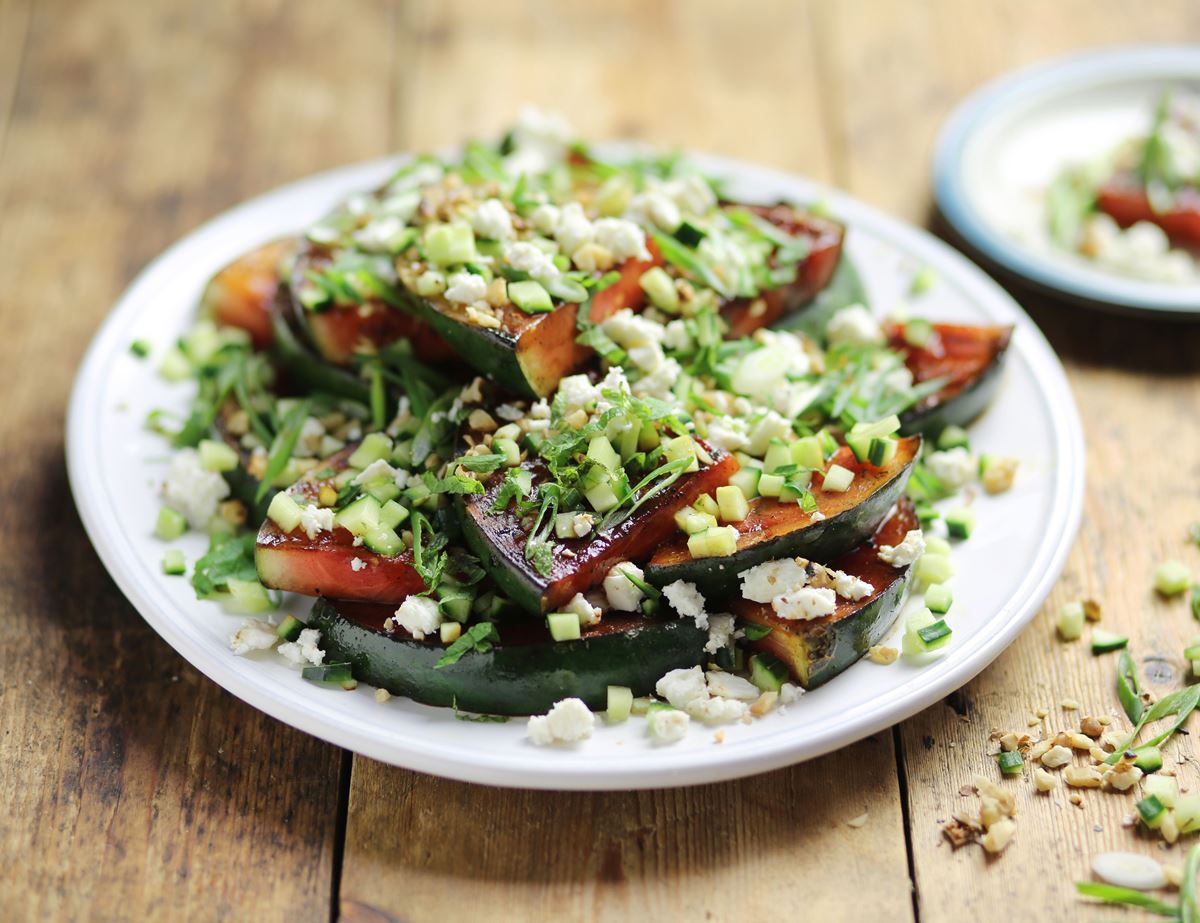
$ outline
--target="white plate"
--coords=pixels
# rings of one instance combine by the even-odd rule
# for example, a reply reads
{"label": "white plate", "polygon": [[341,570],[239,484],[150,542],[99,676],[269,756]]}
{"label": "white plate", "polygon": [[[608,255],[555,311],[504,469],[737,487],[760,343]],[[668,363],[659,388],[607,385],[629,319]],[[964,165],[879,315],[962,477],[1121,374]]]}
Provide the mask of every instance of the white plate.
{"label": "white plate", "polygon": [[[96,337],[77,376],[68,419],[68,461],[72,489],[90,538],[118,585],[152,627],[197,669],[248,703],[302,730],[378,760],[462,780],[500,785],[560,789],[630,789],[695,784],[758,773],[825,753],[900,721],[967,682],[1007,646],[1037,610],[1060,572],[1079,522],[1084,475],[1081,427],[1063,371],[1041,333],[1011,299],[983,273],[938,240],[821,186],[777,172],[705,157],[702,166],[731,180],[731,193],[753,199],[826,200],[850,229],[848,246],[878,311],[900,303],[916,268],[934,266],[941,280],[922,300],[923,314],[968,322],[1017,324],[1006,375],[995,405],[973,429],[978,448],[1021,455],[1022,468],[1015,489],[1001,498],[981,498],[977,533],[958,553],[952,647],[930,665],[861,663],[787,710],[751,724],[728,727],[724,744],[714,743],[714,731],[695,724],[687,740],[670,747],[650,747],[639,718],[611,728],[598,723],[596,735],[576,750],[538,749],[524,740],[524,721],[481,725],[454,720],[451,712],[397,699],[378,705],[367,687],[351,693],[310,686],[275,656],[234,657],[226,642],[240,620],[195,599],[188,581],[158,572],[164,546],[152,536],[167,450],[142,424],[149,409],[184,407],[192,386],[166,384],[154,373],[156,362],[137,360],[128,350],[135,337],[154,343],[156,359],[190,323],[203,282],[220,266],[256,244],[303,227],[347,194],[380,183],[396,163],[381,161],[332,171],[267,194],[217,218],[182,240],[151,264],[125,294]],[[191,534],[178,543],[192,563],[204,548],[204,538]],[[305,615],[299,599],[284,608]]]}
{"label": "white plate", "polygon": [[1138,280],[1101,269],[1088,261],[1057,249],[1037,233],[1043,227],[1043,190],[1065,165],[1088,162],[1133,135],[1147,130],[1162,90],[1169,85],[1184,93],[1200,94],[1200,45],[1152,45],[1103,50],[1055,61],[998,80],[969,97],[953,114],[938,139],[934,165],[934,186],[939,209],[965,242],[988,259],[1042,287],[1077,299],[1126,310],[1183,318],[1200,315],[1200,283],[1182,285]]}

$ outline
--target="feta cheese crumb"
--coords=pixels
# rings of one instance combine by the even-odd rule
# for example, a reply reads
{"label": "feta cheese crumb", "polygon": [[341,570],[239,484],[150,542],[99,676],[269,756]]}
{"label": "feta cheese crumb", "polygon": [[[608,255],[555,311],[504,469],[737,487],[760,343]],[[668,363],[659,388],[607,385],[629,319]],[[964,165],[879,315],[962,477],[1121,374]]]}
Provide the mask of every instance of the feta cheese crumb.
{"label": "feta cheese crumb", "polygon": [[597,624],[601,621],[602,609],[592,605],[582,593],[576,593],[569,602],[564,605],[561,611],[573,613],[578,616],[581,626],[588,626]]}
{"label": "feta cheese crumb", "polygon": [[603,587],[609,607],[616,611],[637,612],[646,594],[626,576],[626,571],[640,581],[644,578],[644,573],[638,566],[629,562],[621,562],[611,568],[603,581]]}
{"label": "feta cheese crumb", "polygon": [[771,602],[773,610],[779,617],[790,620],[810,620],[833,614],[837,607],[836,594],[832,588],[803,587],[794,591],[775,597]]}
{"label": "feta cheese crumb", "polygon": [[577,698],[567,698],[556,703],[546,715],[530,717],[527,727],[527,735],[531,742],[539,746],[574,744],[591,737],[594,728],[595,718],[583,701]]}
{"label": "feta cheese crumb", "polygon": [[184,515],[192,528],[204,529],[215,516],[220,502],[230,495],[230,486],[219,473],[206,470],[201,464],[199,454],[195,449],[187,448],[179,451],[172,457],[163,486],[163,494],[166,505]]}
{"label": "feta cheese crumb", "polygon": [[732,673],[716,671],[709,671],[706,676],[707,686],[711,695],[748,702],[754,702],[759,698],[761,691],[757,686],[742,677]]}
{"label": "feta cheese crumb", "polygon": [[470,304],[484,300],[486,296],[487,282],[480,276],[465,272],[452,274],[449,280],[449,286],[444,294],[445,298],[449,301],[464,304]]}
{"label": "feta cheese crumb", "polygon": [[350,563],[352,571],[358,572],[367,567],[366,562],[357,557],[353,557]]}
{"label": "feta cheese crumb", "polygon": [[423,640],[428,634],[437,633],[442,620],[438,604],[428,597],[412,595],[406,598],[394,614],[395,624],[409,632],[416,640]]}
{"label": "feta cheese crumb", "polygon": [[581,205],[577,202],[569,202],[561,208],[558,223],[555,229],[555,238],[564,252],[571,254],[593,240],[594,234],[594,227],[584,213]]}
{"label": "feta cheese crumb", "polygon": [[593,224],[595,242],[609,250],[617,262],[622,262],[631,257],[640,260],[650,260],[650,255],[646,245],[645,231],[632,221],[615,218],[601,218]]}
{"label": "feta cheese crumb", "polygon": [[847,599],[856,601],[866,598],[874,592],[874,588],[872,584],[858,577],[839,570],[832,570],[830,573],[833,579],[834,588],[837,595]]}
{"label": "feta cheese crumb", "polygon": [[319,665],[323,662],[325,654],[320,648],[320,632],[316,629],[303,629],[295,641],[281,643],[277,649],[278,653],[295,666],[303,666],[308,664]]}
{"label": "feta cheese crumb", "polygon": [[734,616],[726,614],[709,615],[709,636],[704,648],[707,653],[714,654],[720,650],[729,647],[737,634]]}
{"label": "feta cheese crumb", "polygon": [[947,450],[931,452],[925,459],[926,468],[949,488],[956,490],[975,480],[978,468],[977,460],[963,446]]}
{"label": "feta cheese crumb", "polygon": [[781,687],[779,691],[781,705],[789,705],[795,703],[806,691],[802,688],[789,682],[785,682]]}
{"label": "feta cheese crumb", "polygon": [[510,214],[502,202],[495,198],[490,198],[478,206],[471,221],[474,231],[482,237],[493,240],[505,240],[513,236],[513,227]]}
{"label": "feta cheese crumb", "polygon": [[279,639],[274,626],[265,620],[257,619],[245,619],[230,639],[230,647],[235,655],[245,655],[254,651],[267,650],[273,647]]}
{"label": "feta cheese crumb", "polygon": [[663,588],[662,593],[672,607],[680,616],[693,618],[700,629],[708,629],[708,616],[705,610],[705,599],[694,583],[677,580]]}
{"label": "feta cheese crumb", "polygon": [[646,727],[648,734],[655,743],[664,745],[678,742],[687,735],[690,724],[690,716],[685,712],[672,708],[656,708],[647,715]]}
{"label": "feta cheese crumb", "polygon": [[879,548],[878,555],[881,560],[895,567],[905,567],[911,565],[924,553],[925,547],[923,532],[919,529],[908,531],[901,544],[894,546],[884,544]]}
{"label": "feta cheese crumb", "polygon": [[528,273],[533,279],[544,279],[556,277],[561,273],[550,255],[532,243],[519,241],[508,245],[504,252],[505,258],[514,269]]}
{"label": "feta cheese crumb", "polygon": [[780,595],[797,590],[805,586],[808,580],[807,567],[808,562],[801,558],[791,558],[765,562],[748,569],[741,574],[741,588],[743,597],[753,602],[768,603]]}
{"label": "feta cheese crumb", "polygon": [[329,508],[324,508],[312,504],[301,507],[300,520],[300,526],[311,542],[321,531],[331,531],[334,527],[334,511]]}
{"label": "feta cheese crumb", "polygon": [[826,325],[826,336],[831,345],[840,345],[863,346],[881,345],[886,341],[882,328],[871,313],[865,306],[856,304],[847,307],[837,312]]}
{"label": "feta cheese crumb", "polygon": [[544,203],[537,205],[528,217],[534,228],[544,235],[552,236],[560,218],[560,208],[551,204]]}
{"label": "feta cheese crumb", "polygon": [[656,683],[656,693],[666,699],[673,706],[686,712],[692,717],[710,724],[730,723],[740,720],[749,709],[745,702],[711,693],[702,670],[697,666],[689,669],[680,668],[669,672]]}

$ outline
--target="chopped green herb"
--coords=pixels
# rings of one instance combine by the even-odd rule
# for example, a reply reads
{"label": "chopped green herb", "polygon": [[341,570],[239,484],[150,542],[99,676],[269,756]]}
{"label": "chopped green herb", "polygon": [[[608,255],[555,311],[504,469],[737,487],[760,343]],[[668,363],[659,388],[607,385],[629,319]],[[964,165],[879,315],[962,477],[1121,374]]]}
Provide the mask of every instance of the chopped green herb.
{"label": "chopped green herb", "polygon": [[456,663],[468,652],[488,653],[499,640],[499,634],[495,625],[490,622],[480,622],[464,631],[446,650],[434,666],[436,670]]}

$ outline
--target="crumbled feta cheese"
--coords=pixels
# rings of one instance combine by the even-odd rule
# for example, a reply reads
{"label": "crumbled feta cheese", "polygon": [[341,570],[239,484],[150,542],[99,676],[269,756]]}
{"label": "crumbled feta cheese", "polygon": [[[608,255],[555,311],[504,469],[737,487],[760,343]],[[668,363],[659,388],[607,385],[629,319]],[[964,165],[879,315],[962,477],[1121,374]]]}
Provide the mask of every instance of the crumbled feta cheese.
{"label": "crumbled feta cheese", "polygon": [[789,682],[784,682],[779,691],[780,703],[784,705],[789,705],[795,703],[806,690],[798,686]]}
{"label": "crumbled feta cheese", "polygon": [[352,571],[358,572],[367,567],[366,562],[356,556],[352,559],[350,563]]}
{"label": "crumbled feta cheese", "polygon": [[394,480],[398,471],[384,459],[376,459],[351,480],[351,484],[356,485],[364,485],[379,480]]}
{"label": "crumbled feta cheese", "polygon": [[579,618],[581,626],[588,626],[597,624],[601,621],[602,609],[592,605],[582,593],[576,593],[569,602],[563,606],[562,611],[576,614]]}
{"label": "crumbled feta cheese", "polygon": [[544,398],[537,401],[531,405],[528,416],[533,419],[540,419],[549,420],[551,415],[549,403]]}
{"label": "crumbled feta cheese", "polygon": [[897,546],[883,545],[879,548],[878,557],[885,562],[895,567],[905,567],[911,565],[924,553],[925,547],[923,532],[919,529],[908,531],[901,543]]}
{"label": "crumbled feta cheese", "polygon": [[629,562],[621,562],[611,568],[603,581],[603,588],[610,608],[617,611],[636,612],[645,596],[644,592],[627,578],[624,572],[631,574],[638,580],[644,579],[644,573],[638,566]]}
{"label": "crumbled feta cheese", "polygon": [[555,229],[555,238],[564,252],[569,254],[575,252],[593,240],[595,231],[593,226],[584,213],[581,205],[577,202],[569,202],[561,208],[558,224]]}
{"label": "crumbled feta cheese", "polygon": [[711,695],[748,702],[754,702],[758,698],[762,691],[752,683],[736,674],[718,671],[711,671],[706,674],[707,687]]}
{"label": "crumbled feta cheese", "polygon": [[671,181],[664,185],[664,190],[681,211],[692,216],[702,216],[717,204],[717,199],[709,183],[699,174],[693,173]]}
{"label": "crumbled feta cheese", "polygon": [[615,261],[622,262],[631,257],[640,260],[650,260],[650,255],[646,245],[645,233],[638,225],[631,221],[615,218],[601,218],[593,224],[595,242],[609,250]]}
{"label": "crumbled feta cheese", "polygon": [[663,400],[671,401],[674,397],[673,388],[682,373],[681,367],[675,359],[665,359],[648,374],[645,374],[635,382],[632,388],[632,392],[639,397],[653,397]]}
{"label": "crumbled feta cheese", "polygon": [[656,744],[671,744],[683,739],[687,734],[690,724],[690,716],[685,712],[672,708],[656,708],[647,715],[646,723],[647,733]]}
{"label": "crumbled feta cheese", "polygon": [[708,626],[708,618],[705,608],[705,599],[694,583],[677,580],[663,587],[663,595],[671,606],[680,616],[692,618],[696,621],[697,626],[706,630]]}
{"label": "crumbled feta cheese", "polygon": [[544,203],[536,206],[529,216],[529,220],[533,227],[543,235],[552,236],[560,220],[560,209],[555,205]]}
{"label": "crumbled feta cheese", "polygon": [[163,494],[166,505],[182,514],[193,528],[204,529],[215,516],[220,502],[230,495],[230,486],[219,473],[206,470],[201,464],[198,451],[187,448],[179,451],[172,457],[163,486]]}
{"label": "crumbled feta cheese", "polygon": [[558,267],[554,263],[552,256],[534,244],[521,241],[508,244],[504,252],[505,258],[514,269],[528,273],[532,278],[541,280],[555,277],[560,274]]}
{"label": "crumbled feta cheese", "polygon": [[649,230],[658,228],[670,232],[675,231],[683,219],[677,204],[660,191],[650,190],[633,196],[625,214],[626,218]]}
{"label": "crumbled feta cheese", "polygon": [[274,626],[269,621],[258,619],[246,619],[231,637],[229,642],[231,650],[237,655],[245,655],[254,651],[267,650],[273,647],[279,639]]}
{"label": "crumbled feta cheese", "polygon": [[626,348],[661,343],[665,335],[665,327],[633,312],[627,308],[622,308],[602,323],[602,331],[619,345]]}
{"label": "crumbled feta cheese", "polygon": [[301,427],[293,453],[297,457],[306,458],[315,456],[319,453],[322,439],[325,434],[325,427],[315,418],[310,416],[305,419]]}
{"label": "crumbled feta cheese", "polygon": [[423,640],[426,635],[436,633],[442,621],[438,605],[435,601],[427,597],[412,595],[407,597],[395,613],[395,624],[405,629],[417,640]]}
{"label": "crumbled feta cheese", "polygon": [[881,327],[869,310],[864,306],[855,304],[836,312],[826,325],[826,336],[831,345],[871,346],[884,344],[885,336]]}
{"label": "crumbled feta cheese", "polygon": [[730,452],[740,451],[745,449],[749,444],[749,439],[747,433],[747,426],[744,420],[732,417],[723,417],[712,420],[708,425],[706,441],[717,448]]}
{"label": "crumbled feta cheese", "polygon": [[576,537],[584,537],[590,533],[594,524],[594,518],[592,514],[585,512],[575,513],[572,519],[572,530]]}
{"label": "crumbled feta cheese", "polygon": [[709,636],[704,648],[707,653],[714,654],[720,650],[729,647],[737,635],[735,619],[732,615],[722,614],[709,615]]}
{"label": "crumbled feta cheese", "polygon": [[471,223],[475,233],[484,238],[492,240],[506,240],[513,236],[513,228],[511,216],[501,201],[495,198],[490,198],[480,204],[472,216]]}
{"label": "crumbled feta cheese", "polygon": [[926,456],[924,463],[928,471],[951,489],[957,490],[974,480],[978,470],[978,462],[963,446],[943,451],[934,451]]}
{"label": "crumbled feta cheese", "polygon": [[496,415],[507,422],[514,422],[521,419],[525,414],[521,408],[511,404],[505,403],[500,405],[496,409]]}
{"label": "crumbled feta cheese", "polygon": [[319,665],[323,662],[325,654],[320,648],[320,632],[316,629],[303,629],[295,641],[281,643],[277,649],[278,653],[295,666],[303,666],[308,664]]}
{"label": "crumbled feta cheese", "polygon": [[310,540],[314,540],[321,531],[331,531],[334,527],[334,513],[332,509],[319,507],[313,504],[301,506],[300,519],[300,527]]}
{"label": "crumbled feta cheese", "polygon": [[656,693],[667,700],[671,705],[686,712],[693,717],[710,724],[727,723],[739,720],[745,715],[748,708],[745,702],[713,695],[710,691],[701,667],[697,666],[689,669],[678,669],[670,671],[656,683]]}
{"label": "crumbled feta cheese", "polygon": [[443,295],[449,301],[464,304],[470,304],[481,301],[486,297],[487,283],[482,277],[472,273],[460,272],[452,275],[449,280],[449,286]]}
{"label": "crumbled feta cheese", "polygon": [[579,374],[565,377],[560,380],[555,397],[555,402],[564,417],[576,410],[590,410],[600,396],[600,390],[597,386],[593,385],[587,375]]}
{"label": "crumbled feta cheese", "polygon": [[662,341],[664,347],[678,351],[690,351],[692,344],[692,338],[686,322],[682,318],[669,321],[665,326]]}
{"label": "crumbled feta cheese", "polygon": [[527,735],[531,742],[540,746],[574,744],[591,737],[594,728],[595,718],[583,701],[577,698],[567,698],[556,703],[545,716],[534,716],[529,719],[527,727]]}
{"label": "crumbled feta cheese", "polygon": [[835,591],[830,588],[803,587],[776,597],[771,602],[773,610],[779,617],[790,620],[807,620],[819,618],[832,614],[836,609],[837,604]]}
{"label": "crumbled feta cheese", "polygon": [[858,577],[839,570],[832,570],[831,574],[835,591],[838,596],[855,601],[863,599],[873,594],[874,588],[872,584]]}
{"label": "crumbled feta cheese", "polygon": [[753,602],[768,603],[780,595],[797,590],[805,586],[808,580],[807,567],[808,562],[801,558],[792,558],[765,562],[741,572],[741,589],[743,597]]}

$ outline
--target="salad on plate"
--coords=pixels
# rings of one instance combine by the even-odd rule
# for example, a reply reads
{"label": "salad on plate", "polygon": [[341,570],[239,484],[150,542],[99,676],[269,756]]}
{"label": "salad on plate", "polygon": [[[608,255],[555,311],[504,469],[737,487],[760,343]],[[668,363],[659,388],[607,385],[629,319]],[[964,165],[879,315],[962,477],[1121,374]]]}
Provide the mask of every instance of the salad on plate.
{"label": "salad on plate", "polygon": [[[738,202],[681,156],[649,154],[613,161],[577,139],[559,119],[530,111],[498,142],[470,142],[454,157],[410,159],[381,187],[358,194],[294,237],[266,243],[218,272],[203,291],[196,324],[156,361],[164,377],[196,383],[191,407],[156,409],[147,422],[173,445],[156,525],[167,576],[189,576],[197,595],[244,617],[230,638],[231,655],[285,658],[305,680],[341,689],[369,683],[380,701],[400,695],[474,721],[526,716],[533,744],[571,744],[590,735],[598,713],[613,724],[639,715],[656,744],[681,739],[693,721],[713,725],[764,718],[867,656],[878,662],[935,656],[951,642],[950,542],[971,536],[977,492],[1002,493],[1013,483],[1015,459],[972,453],[965,426],[985,409],[998,386],[1012,328],[933,323],[910,310],[881,321],[873,314],[842,245],[846,230],[817,203]],[[208,553],[192,563],[169,545],[189,529],[209,532]],[[912,586],[926,594],[902,627],[900,650],[884,646]],[[918,270],[911,299],[937,280]]]}

